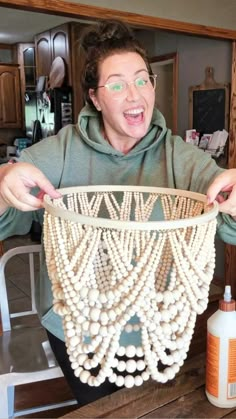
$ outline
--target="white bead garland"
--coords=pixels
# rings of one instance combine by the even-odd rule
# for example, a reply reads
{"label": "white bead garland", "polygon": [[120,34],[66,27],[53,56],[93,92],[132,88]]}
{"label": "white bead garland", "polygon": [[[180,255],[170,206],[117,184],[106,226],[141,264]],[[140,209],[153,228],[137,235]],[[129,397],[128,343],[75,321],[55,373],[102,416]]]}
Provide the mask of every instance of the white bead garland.
{"label": "white bead garland", "polygon": [[[93,217],[100,217],[101,212],[112,220],[148,222],[153,213],[163,214],[165,220],[173,220],[193,218],[193,225],[179,228],[151,230],[109,228],[84,224],[59,217],[49,210],[45,211],[44,234],[44,242],[48,271],[52,286],[54,311],[62,317],[66,344],[72,368],[81,381],[91,386],[98,386],[107,379],[119,387],[139,386],[150,377],[162,383],[174,378],[186,358],[193,333],[197,314],[201,314],[207,306],[209,287],[213,275],[215,259],[214,240],[216,228],[215,216],[207,222],[194,225],[194,218],[209,210],[204,203],[186,196],[182,196],[165,193],[144,193],[136,190],[122,193],[107,192],[88,193],[84,192],[71,193],[61,198],[51,201],[51,206]],[[131,343],[126,346],[119,344],[121,333],[126,333],[128,342],[134,334],[141,338],[141,346],[136,346]],[[137,319],[130,323],[135,314]],[[98,367],[96,373],[92,370]]]}

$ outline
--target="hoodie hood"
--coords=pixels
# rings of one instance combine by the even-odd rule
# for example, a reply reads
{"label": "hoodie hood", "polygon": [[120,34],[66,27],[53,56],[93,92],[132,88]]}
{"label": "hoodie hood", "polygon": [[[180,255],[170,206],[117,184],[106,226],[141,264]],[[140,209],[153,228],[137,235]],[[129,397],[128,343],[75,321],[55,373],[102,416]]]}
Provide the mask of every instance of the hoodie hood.
{"label": "hoodie hood", "polygon": [[167,130],[165,120],[161,112],[154,108],[151,122],[148,130],[146,135],[137,144],[129,153],[125,154],[113,148],[102,135],[101,128],[102,121],[101,120],[101,113],[94,110],[87,104],[82,110],[79,115],[78,121],[77,128],[82,139],[91,147],[102,153],[108,154],[116,156],[127,156],[136,155],[145,151],[149,149],[164,138]]}

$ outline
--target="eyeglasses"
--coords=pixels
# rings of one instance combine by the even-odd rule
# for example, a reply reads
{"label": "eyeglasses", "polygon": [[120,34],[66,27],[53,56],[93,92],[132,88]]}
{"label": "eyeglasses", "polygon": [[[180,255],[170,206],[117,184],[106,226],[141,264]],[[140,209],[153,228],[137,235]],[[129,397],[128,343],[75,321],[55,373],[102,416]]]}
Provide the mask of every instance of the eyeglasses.
{"label": "eyeglasses", "polygon": [[135,80],[131,82],[127,82],[123,80],[120,80],[106,84],[101,86],[97,86],[97,88],[101,88],[105,87],[113,96],[119,96],[123,94],[128,91],[127,90],[129,85],[134,84],[136,88],[140,91],[151,90],[149,89],[155,90],[156,85],[156,81],[157,75],[151,75],[147,74],[147,76],[139,77],[135,79]]}

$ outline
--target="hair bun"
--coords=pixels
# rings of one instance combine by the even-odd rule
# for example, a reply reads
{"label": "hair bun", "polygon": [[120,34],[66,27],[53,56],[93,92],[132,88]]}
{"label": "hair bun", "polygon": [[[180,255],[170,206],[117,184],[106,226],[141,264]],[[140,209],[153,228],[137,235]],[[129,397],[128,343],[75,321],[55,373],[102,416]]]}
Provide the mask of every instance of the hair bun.
{"label": "hair bun", "polygon": [[110,21],[105,21],[101,23],[100,28],[100,38],[101,42],[107,41],[111,39],[116,40],[126,39],[130,39],[130,40],[134,39],[134,36],[130,28],[125,24],[121,21],[115,20],[108,20]]}
{"label": "hair bun", "polygon": [[86,50],[91,48],[98,47],[100,44],[100,39],[98,34],[96,30],[92,31],[90,30],[89,32],[85,33],[81,41],[81,43],[84,49]]}
{"label": "hair bun", "polygon": [[116,20],[109,20],[107,21],[103,21],[98,24],[88,28],[88,30],[84,32],[84,34],[81,40],[81,44],[85,51],[87,51],[92,48],[96,48],[100,47],[102,43],[112,41],[112,42],[124,40],[131,40],[135,39],[132,31],[122,21]]}

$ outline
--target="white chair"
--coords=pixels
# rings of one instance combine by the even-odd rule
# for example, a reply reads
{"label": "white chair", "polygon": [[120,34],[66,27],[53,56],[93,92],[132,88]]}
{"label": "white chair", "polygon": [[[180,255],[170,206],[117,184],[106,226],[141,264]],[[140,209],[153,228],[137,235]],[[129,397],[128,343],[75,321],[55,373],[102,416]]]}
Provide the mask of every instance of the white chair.
{"label": "white chair", "polygon": [[[55,359],[49,344],[46,333],[42,326],[37,321],[36,325],[26,321],[22,322],[22,317],[36,313],[35,300],[34,296],[35,292],[34,284],[35,270],[35,261],[38,260],[41,253],[41,245],[35,245],[20,246],[7,251],[0,259],[0,307],[2,322],[3,333],[0,337],[0,417],[5,419],[28,414],[35,412],[76,404],[76,400],[72,400],[60,403],[26,409],[14,412],[14,390],[15,386],[23,384],[37,382],[62,377],[63,374]],[[5,267],[8,261],[14,263],[12,258],[17,255],[21,255],[20,257],[24,258],[28,255],[30,261],[26,265],[29,269],[30,287],[32,308],[28,311],[10,314],[9,311],[5,273]],[[19,317],[20,323],[16,325],[14,319],[14,326],[11,325],[11,318]],[[13,269],[16,266],[12,265]]]}

